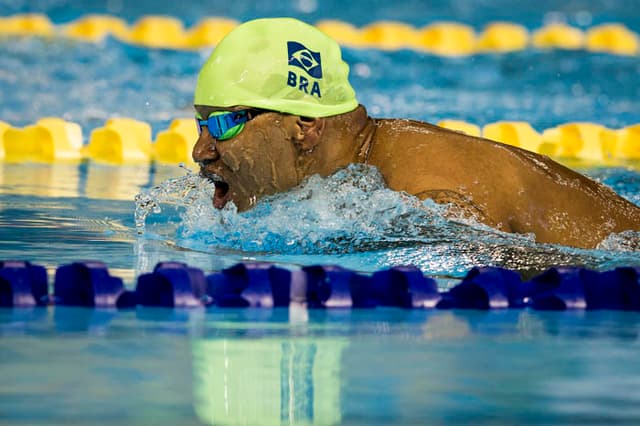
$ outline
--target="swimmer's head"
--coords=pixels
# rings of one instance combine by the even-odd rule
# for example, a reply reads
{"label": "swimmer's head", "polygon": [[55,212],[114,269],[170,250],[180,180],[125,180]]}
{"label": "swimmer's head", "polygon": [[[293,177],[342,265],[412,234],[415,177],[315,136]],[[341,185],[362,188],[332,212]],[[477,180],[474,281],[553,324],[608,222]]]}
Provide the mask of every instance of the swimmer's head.
{"label": "swimmer's head", "polygon": [[194,104],[222,108],[244,106],[309,117],[326,117],[353,111],[358,105],[354,91],[348,80],[349,67],[342,59],[340,47],[335,41],[314,27],[295,19],[287,18],[274,18],[249,21],[237,27],[219,43],[199,73],[194,98]]}

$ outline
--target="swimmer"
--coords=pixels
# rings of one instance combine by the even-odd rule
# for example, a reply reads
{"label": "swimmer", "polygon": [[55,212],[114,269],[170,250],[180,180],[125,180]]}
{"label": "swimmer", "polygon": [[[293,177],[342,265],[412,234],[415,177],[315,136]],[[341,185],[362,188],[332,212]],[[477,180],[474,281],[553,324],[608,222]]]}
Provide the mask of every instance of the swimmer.
{"label": "swimmer", "polygon": [[378,168],[389,188],[447,205],[448,216],[475,220],[505,232],[535,234],[536,241],[585,248],[593,248],[611,233],[640,229],[640,208],[619,196],[612,190],[541,155],[504,144],[412,120],[371,118],[358,102],[348,79],[349,68],[342,58],[339,44],[315,28],[293,18],[256,19],[238,26],[219,43],[199,73],[194,98],[199,137],[193,149],[193,159],[200,165],[201,175],[215,182],[214,207],[222,208],[232,200],[240,212],[249,209],[262,197],[289,190],[316,173],[325,177],[352,163],[364,163]]}

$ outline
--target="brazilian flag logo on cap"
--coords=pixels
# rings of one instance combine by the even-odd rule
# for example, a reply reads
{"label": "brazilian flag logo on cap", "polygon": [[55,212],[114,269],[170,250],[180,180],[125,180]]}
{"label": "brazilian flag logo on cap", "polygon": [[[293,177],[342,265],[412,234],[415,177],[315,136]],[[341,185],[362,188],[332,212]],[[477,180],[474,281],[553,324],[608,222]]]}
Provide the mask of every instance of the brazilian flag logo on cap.
{"label": "brazilian flag logo on cap", "polygon": [[317,79],[322,79],[322,68],[320,52],[316,52],[309,49],[299,42],[291,41],[287,42],[289,60],[288,58],[289,65],[298,67],[304,70],[308,75]]}

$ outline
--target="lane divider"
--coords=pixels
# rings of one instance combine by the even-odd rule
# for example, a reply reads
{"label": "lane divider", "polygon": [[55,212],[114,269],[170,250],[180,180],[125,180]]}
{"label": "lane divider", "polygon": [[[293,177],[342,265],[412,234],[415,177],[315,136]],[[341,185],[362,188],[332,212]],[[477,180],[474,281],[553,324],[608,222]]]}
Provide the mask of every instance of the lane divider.
{"label": "lane divider", "polygon": [[[50,116],[23,128],[16,128],[0,120],[0,159],[7,163],[35,162],[40,163],[60,163],[87,159],[98,163],[115,165],[130,164],[145,164],[153,161],[163,164],[173,164],[184,163],[193,165],[191,151],[198,137],[193,118],[181,118],[173,120],[167,129],[159,131],[154,142],[152,138],[152,128],[148,123],[126,117],[109,119],[104,125],[91,131],[87,145],[83,145],[82,130],[78,124]],[[449,129],[487,138],[559,159],[582,160],[597,164],[605,164],[640,159],[640,123],[618,129],[611,129],[597,123],[583,122],[567,123],[538,132],[528,122],[514,121],[501,121],[487,124],[481,128],[474,124],[456,120],[441,120],[438,125]]]}
{"label": "lane divider", "polygon": [[51,117],[42,119],[35,123],[22,128],[16,128],[7,123],[0,121],[0,160],[9,163],[33,162],[38,163],[56,163],[88,159],[98,163],[115,165],[132,164],[144,164],[154,161],[164,164],[192,163],[191,152],[198,136],[193,118],[181,118],[173,120],[168,128],[158,133],[155,144],[152,140],[152,129],[148,123],[130,118],[113,118],[106,121],[104,125],[91,131],[87,145],[83,145],[82,130],[78,124],[58,118]]}
{"label": "lane divider", "polygon": [[[412,49],[440,55],[458,56],[489,52],[498,53],[525,49],[531,47],[546,49],[580,49],[624,55],[636,55],[640,53],[640,36],[621,23],[606,23],[589,28],[585,31],[562,23],[551,23],[531,32],[520,24],[508,22],[491,22],[478,34],[470,25],[454,22],[435,22],[419,28],[401,22],[379,21],[359,28],[347,22],[332,20],[324,20],[316,23],[318,28],[345,46],[391,50],[402,49]],[[130,25],[118,17],[107,15],[88,15],[66,24],[55,25],[43,14],[23,14],[0,18],[0,35],[21,36],[66,37],[89,42],[99,42],[109,35],[126,43],[155,48],[182,49],[200,49],[213,47],[230,31],[240,23],[229,18],[215,17],[206,18],[187,29],[182,21],[176,17],[147,15]]]}
{"label": "lane divider", "polygon": [[158,133],[154,146],[155,161],[165,164],[192,163],[191,153],[194,145],[198,137],[198,133],[193,118],[184,118],[180,119],[174,119],[171,123],[169,128]]}
{"label": "lane divider", "polygon": [[152,151],[152,143],[151,138],[152,132],[151,127],[148,123],[128,118],[115,118],[107,121],[103,127],[92,130],[86,152],[87,157],[95,161],[99,162],[115,164],[125,164],[146,163],[151,159]]}
{"label": "lane divider", "polygon": [[3,133],[0,129],[3,143],[4,158],[6,162],[23,162],[27,161],[51,163],[55,162],[74,161],[82,159],[82,129],[77,123],[69,122],[59,118],[50,117],[41,119],[34,124],[23,128],[7,127]]}
{"label": "lane divider", "polygon": [[0,308],[25,308],[50,305],[102,308],[133,308],[137,306],[175,308],[213,307],[218,308],[272,308],[298,305],[321,309],[336,309],[393,307],[407,309],[481,309],[531,308],[537,310],[595,310],[599,309],[640,311],[640,267],[622,267],[602,272],[571,266],[553,267],[525,282],[516,271],[495,267],[475,267],[456,285],[447,291],[440,292],[436,281],[413,266],[397,266],[366,274],[332,265],[314,265],[291,271],[269,263],[240,263],[226,269],[209,274],[180,262],[162,262],[157,264],[152,272],[139,275],[135,290],[126,290],[121,278],[112,276],[102,261],[75,262],[56,268],[52,295],[49,291],[46,269],[42,266],[23,261],[0,261]]}

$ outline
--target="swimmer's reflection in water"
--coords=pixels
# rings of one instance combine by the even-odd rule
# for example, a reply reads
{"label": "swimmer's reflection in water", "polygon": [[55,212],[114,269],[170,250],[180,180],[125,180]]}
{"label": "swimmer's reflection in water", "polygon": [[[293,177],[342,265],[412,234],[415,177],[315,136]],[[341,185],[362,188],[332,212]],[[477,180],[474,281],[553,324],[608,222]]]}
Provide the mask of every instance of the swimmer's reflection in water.
{"label": "swimmer's reflection in water", "polygon": [[249,209],[262,197],[291,189],[313,174],[328,176],[352,163],[363,163],[377,167],[389,188],[449,206],[446,214],[455,218],[463,216],[506,232],[535,234],[536,241],[591,249],[612,233],[640,230],[640,208],[619,196],[609,188],[536,153],[417,121],[397,119],[373,119],[357,101],[348,79],[348,67],[342,59],[339,45],[316,29],[292,18],[251,20],[236,28],[217,47],[199,73],[194,102],[200,135],[193,149],[193,158],[200,166],[202,175],[215,183],[214,207],[221,208],[232,200],[240,211]]}
{"label": "swimmer's reflection in water", "polygon": [[[608,371],[606,351],[603,358],[589,354],[576,355],[571,343],[596,339],[629,343],[638,341],[638,318],[633,313],[596,311],[582,312],[578,321],[569,313],[561,315],[518,309],[489,312],[480,310],[434,311],[410,311],[389,309],[372,313],[357,310],[339,313],[340,325],[320,322],[324,314],[315,317],[313,336],[305,333],[283,337],[266,337],[265,333],[291,333],[297,326],[282,324],[268,329],[263,322],[258,327],[242,326],[243,334],[237,336],[195,339],[192,344],[194,408],[200,421],[214,425],[261,424],[429,424],[461,415],[460,397],[471,394],[480,402],[464,424],[473,424],[472,418],[494,412],[490,409],[500,407],[529,415],[532,411],[544,413],[550,403],[555,406],[563,400],[549,383],[559,380],[584,381],[584,371]],[[555,342],[567,338],[567,346],[562,350],[548,345],[549,337]],[[523,348],[544,356],[522,358]],[[496,344],[511,357],[496,356]],[[565,367],[567,361],[577,366],[569,372]],[[575,395],[567,396],[570,403],[575,403]],[[545,397],[530,399],[531,394]],[[542,368],[550,374],[539,374]]]}
{"label": "swimmer's reflection in water", "polygon": [[198,417],[207,424],[341,424],[340,399],[340,359],[347,342],[340,339],[297,339],[260,338],[256,339],[204,339],[193,342],[194,368],[194,405]]}

